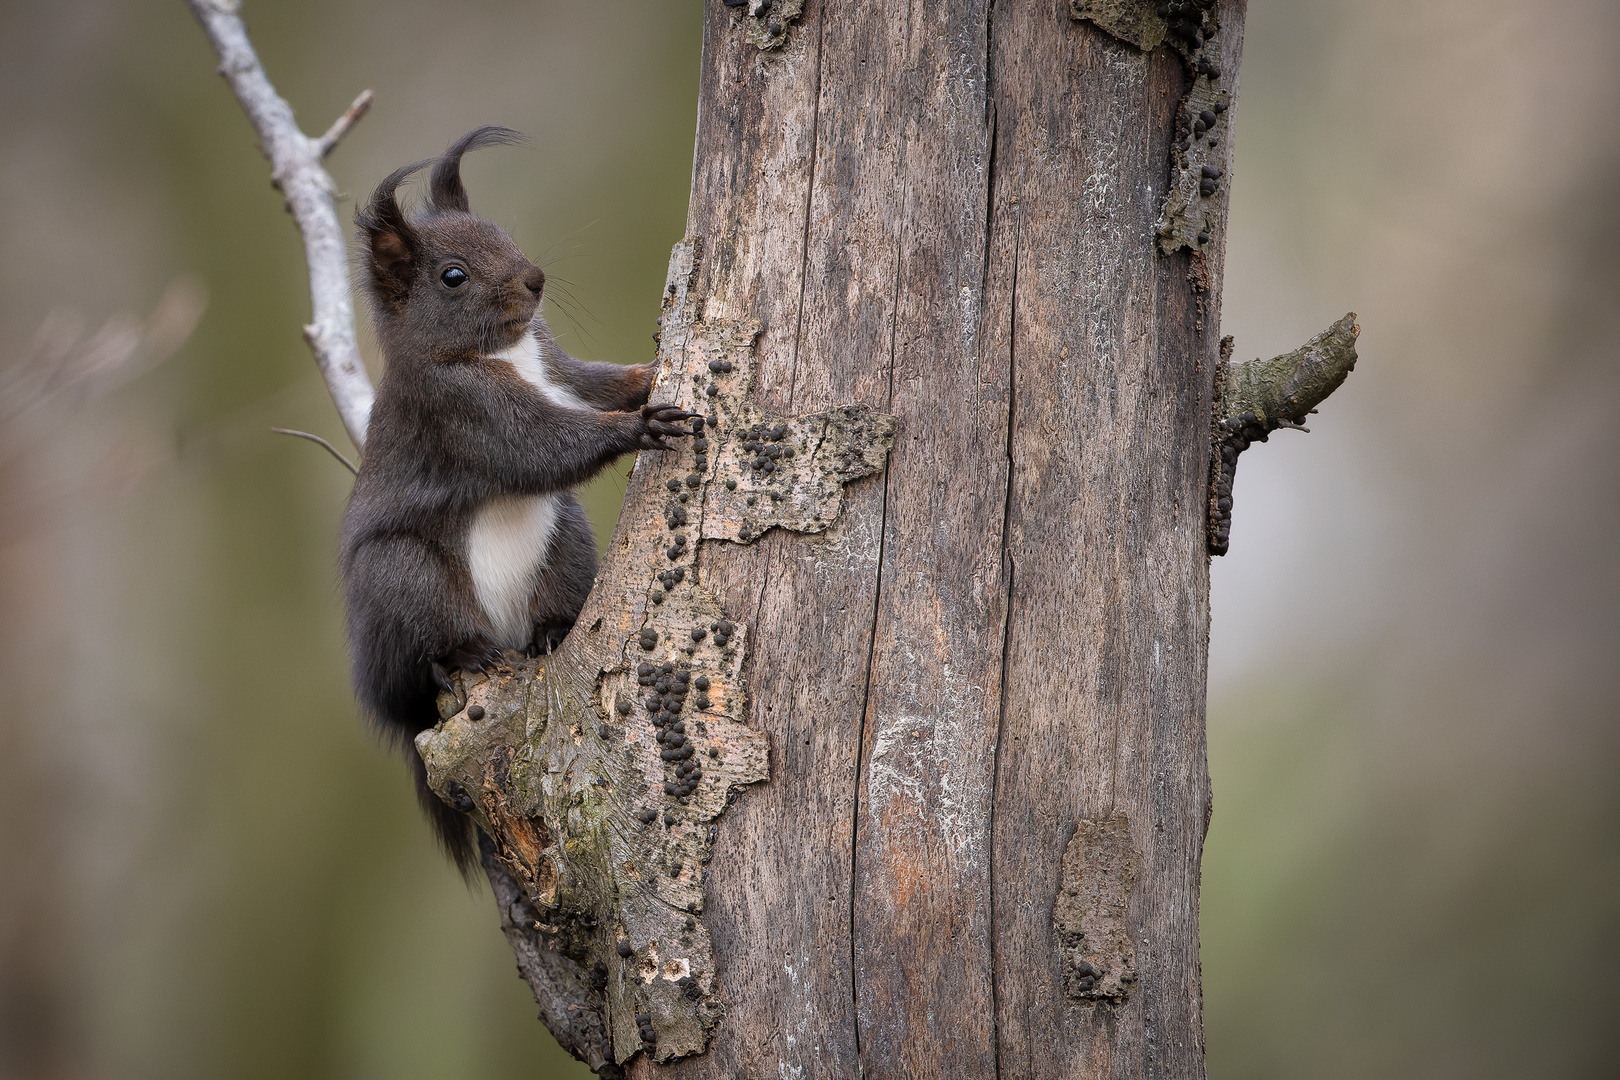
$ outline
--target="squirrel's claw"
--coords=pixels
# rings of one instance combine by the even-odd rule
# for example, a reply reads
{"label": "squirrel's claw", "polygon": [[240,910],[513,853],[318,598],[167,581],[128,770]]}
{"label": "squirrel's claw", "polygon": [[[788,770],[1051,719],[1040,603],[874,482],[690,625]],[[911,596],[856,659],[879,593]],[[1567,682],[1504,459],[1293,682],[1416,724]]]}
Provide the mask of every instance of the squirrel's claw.
{"label": "squirrel's claw", "polygon": [[445,659],[446,666],[487,675],[492,670],[502,665],[503,661],[502,651],[483,638],[475,638],[452,650]]}

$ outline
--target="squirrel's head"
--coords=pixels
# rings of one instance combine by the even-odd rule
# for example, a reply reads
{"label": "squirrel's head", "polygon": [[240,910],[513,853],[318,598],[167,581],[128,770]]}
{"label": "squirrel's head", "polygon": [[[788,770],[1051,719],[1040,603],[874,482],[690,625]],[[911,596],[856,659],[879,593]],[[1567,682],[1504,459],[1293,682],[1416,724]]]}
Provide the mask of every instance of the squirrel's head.
{"label": "squirrel's head", "polygon": [[[541,299],[545,276],[498,226],[471,213],[460,173],[460,160],[467,151],[490,145],[516,143],[522,136],[503,127],[481,127],[457,139],[440,157],[401,167],[383,180],[357,214],[365,276],[379,323],[407,331],[413,340],[429,343],[435,355],[444,359],[489,354],[514,343],[524,333]],[[397,189],[409,176],[431,164],[430,197],[420,213],[408,218],[398,203]]]}

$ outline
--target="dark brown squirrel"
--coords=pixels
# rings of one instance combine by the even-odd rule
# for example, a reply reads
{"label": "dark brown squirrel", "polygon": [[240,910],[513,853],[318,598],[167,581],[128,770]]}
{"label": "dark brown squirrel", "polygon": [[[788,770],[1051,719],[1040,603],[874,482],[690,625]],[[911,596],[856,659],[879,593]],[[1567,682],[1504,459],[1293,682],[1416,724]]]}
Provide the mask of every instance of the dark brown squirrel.
{"label": "dark brown squirrel", "polygon": [[[557,347],[540,312],[545,275],[499,227],[471,213],[460,175],[460,158],[470,150],[520,139],[511,129],[484,126],[459,138],[440,157],[404,166],[385,178],[357,214],[362,270],[385,367],[370,416],[365,451],[343,524],[342,559],[354,684],[362,705],[412,761],[418,795],[446,852],[465,876],[477,863],[471,819],[433,794],[412,739],[437,721],[436,697],[455,669],[486,671],[499,662],[502,649],[545,651],[559,643],[578,615],[597,574],[596,543],[573,490],[623,453],[672,449],[666,437],[691,434],[682,424],[694,415],[670,404],[647,404],[656,366],[581,362]],[[429,200],[409,219],[398,204],[397,189],[409,176],[431,164]]]}

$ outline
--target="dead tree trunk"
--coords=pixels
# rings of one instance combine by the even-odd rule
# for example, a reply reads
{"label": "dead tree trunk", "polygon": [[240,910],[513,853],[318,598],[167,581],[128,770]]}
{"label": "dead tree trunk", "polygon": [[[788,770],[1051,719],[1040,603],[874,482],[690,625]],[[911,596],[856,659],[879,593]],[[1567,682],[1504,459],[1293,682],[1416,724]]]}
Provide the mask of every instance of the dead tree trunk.
{"label": "dead tree trunk", "polygon": [[[1246,0],[942,0],[829,8],[820,0],[725,0],[706,7],[699,130],[687,236],[675,249],[663,305],[659,396],[704,412],[701,436],[637,464],[595,591],[560,651],[489,678],[465,676],[439,703],[444,722],[417,739],[436,792],[478,820],[503,926],[552,1032],[603,1076],[667,1068],[690,1077],[1202,1077],[1197,911],[1200,852],[1211,809],[1204,734],[1209,552],[1227,548],[1236,455],[1280,426],[1294,426],[1343,380],[1355,359],[1353,315],[1294,353],[1227,372],[1231,339],[1217,343],[1228,159]],[[324,156],[364,109],[368,94],[322,139],[303,137],[254,56],[231,1],[190,0],[263,144],[308,247],[317,318],[309,336],[350,432],[363,431],[371,391],[356,361]]]}
{"label": "dead tree trunk", "polygon": [[[1226,167],[1244,2],[1178,5],[1167,21],[1148,3],[960,0],[845,6],[776,2],[707,6],[697,150],[688,226],[665,296],[662,393],[709,412],[708,448],[640,461],[596,591],[575,632],[557,656],[444,702],[447,722],[421,741],[436,786],[474,811],[497,840],[489,862],[511,935],[555,1031],[595,1066],[651,1075],[650,1059],[691,1077],[1203,1076],[1197,921],[1200,852],[1210,807],[1204,735],[1209,500]],[[887,469],[837,495],[840,482],[880,466],[894,420]]]}

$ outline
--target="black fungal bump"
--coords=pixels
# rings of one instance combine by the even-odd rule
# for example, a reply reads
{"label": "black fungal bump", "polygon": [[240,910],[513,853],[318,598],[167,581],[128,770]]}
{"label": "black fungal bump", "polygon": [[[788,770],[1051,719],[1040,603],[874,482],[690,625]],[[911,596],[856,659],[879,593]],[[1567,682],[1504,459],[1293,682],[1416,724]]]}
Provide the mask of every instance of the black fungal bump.
{"label": "black fungal bump", "polygon": [[475,807],[474,801],[463,785],[456,781],[451,781],[446,787],[446,802],[456,810],[463,813],[470,813]]}
{"label": "black fungal bump", "polygon": [[482,706],[474,704],[469,706],[466,711],[467,718],[474,721],[482,720],[485,715],[485,711]]}

